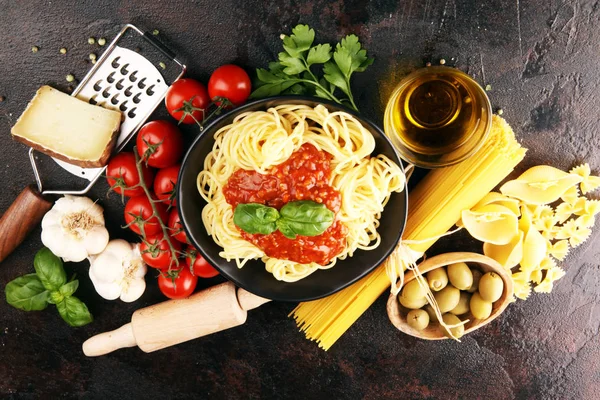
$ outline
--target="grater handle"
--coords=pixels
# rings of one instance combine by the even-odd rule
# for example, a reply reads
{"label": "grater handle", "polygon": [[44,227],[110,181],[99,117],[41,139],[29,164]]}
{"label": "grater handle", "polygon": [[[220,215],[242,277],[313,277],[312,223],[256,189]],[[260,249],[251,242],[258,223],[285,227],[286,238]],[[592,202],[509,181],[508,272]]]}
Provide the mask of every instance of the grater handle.
{"label": "grater handle", "polygon": [[154,46],[162,53],[172,61],[176,60],[176,54],[161,42],[157,39],[150,33],[146,31],[146,32],[143,33],[143,37],[150,43]]}
{"label": "grater handle", "polygon": [[52,206],[53,202],[46,197],[42,196],[34,185],[30,185],[23,190],[0,219],[0,263],[26,238],[29,233],[41,220],[44,215]]}

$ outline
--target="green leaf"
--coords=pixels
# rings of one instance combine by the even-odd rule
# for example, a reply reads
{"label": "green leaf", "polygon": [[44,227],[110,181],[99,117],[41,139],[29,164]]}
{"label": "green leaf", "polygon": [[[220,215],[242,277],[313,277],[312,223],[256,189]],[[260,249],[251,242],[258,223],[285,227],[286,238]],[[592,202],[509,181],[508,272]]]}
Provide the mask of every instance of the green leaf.
{"label": "green leaf", "polygon": [[5,288],[5,292],[7,303],[16,308],[26,311],[37,311],[45,309],[47,306],[50,293],[44,286],[39,278],[36,274],[28,274],[17,278],[7,284]]}
{"label": "green leaf", "polygon": [[237,205],[234,212],[233,221],[236,226],[248,233],[253,234],[269,234],[273,232],[277,229],[275,222],[279,219],[279,212],[274,208],[256,203],[251,203],[247,204],[241,204]]}
{"label": "green leaf", "polygon": [[301,84],[297,83],[293,85],[288,89],[283,92],[283,94],[292,95],[306,95],[308,92],[307,88]]}
{"label": "green leaf", "polygon": [[349,79],[352,73],[356,71],[361,72],[365,70],[368,65],[372,64],[373,60],[368,58],[367,55],[366,50],[361,48],[361,45],[357,36],[353,34],[351,34],[342,39],[340,43],[336,47],[333,57],[340,70],[345,77]]}
{"label": "green leaf", "polygon": [[298,82],[298,79],[289,79],[291,80],[277,82],[273,83],[268,83],[260,86],[251,93],[250,98],[255,99],[279,95],[280,94]]}
{"label": "green leaf", "polygon": [[50,291],[50,296],[48,302],[51,304],[57,304],[63,301],[65,296],[59,291],[52,291],[51,293]]}
{"label": "green leaf", "polygon": [[59,291],[63,296],[68,297],[72,296],[78,288],[79,282],[78,280],[74,280],[70,282],[69,282],[62,286],[61,287]]}
{"label": "green leaf", "polygon": [[271,72],[264,69],[258,69],[256,70],[258,79],[263,82],[268,83],[277,82],[281,81],[281,78],[276,76],[272,73]]}
{"label": "green leaf", "polygon": [[325,63],[323,68],[324,72],[324,78],[330,83],[336,87],[340,88],[344,93],[349,94],[350,89],[344,76],[335,62],[330,61]]}
{"label": "green leaf", "polygon": [[313,64],[322,64],[330,60],[331,56],[331,46],[328,44],[319,44],[319,45],[312,47],[309,52],[307,58],[307,62],[309,66]]}
{"label": "green leaf", "polygon": [[72,297],[67,297],[61,302],[56,304],[58,311],[61,316],[70,326],[77,327],[85,325],[93,321],[93,318],[86,305],[76,297],[70,296]]}
{"label": "green leaf", "polygon": [[284,52],[282,52],[278,55],[280,63],[284,66],[283,72],[288,75],[293,75],[298,74],[306,70],[306,66],[301,59],[293,57],[288,54]]}
{"label": "green leaf", "polygon": [[295,239],[296,235],[309,236],[316,236],[322,234],[334,221],[335,214],[323,204],[310,201],[295,201],[288,203],[281,208],[280,213],[281,217],[276,223],[279,230],[287,237],[291,239]]}
{"label": "green leaf", "polygon": [[43,248],[38,251],[34,259],[34,266],[37,275],[45,288],[51,291],[60,289],[60,287],[66,283],[67,279],[63,264],[60,258],[56,256],[47,248]]}
{"label": "green leaf", "polygon": [[[296,51],[303,52],[307,50],[311,47],[315,37],[315,31],[307,25],[300,24],[293,28],[291,38],[296,46]],[[285,37],[284,42],[285,44]]]}

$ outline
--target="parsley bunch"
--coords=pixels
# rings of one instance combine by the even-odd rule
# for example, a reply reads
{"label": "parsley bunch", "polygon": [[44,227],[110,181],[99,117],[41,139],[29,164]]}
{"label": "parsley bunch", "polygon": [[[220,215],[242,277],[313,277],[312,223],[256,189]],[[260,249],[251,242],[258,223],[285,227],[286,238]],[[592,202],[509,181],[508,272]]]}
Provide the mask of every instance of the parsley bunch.
{"label": "parsley bunch", "polygon": [[[293,94],[312,95],[330,100],[340,104],[345,104],[358,111],[350,87],[350,78],[354,72],[363,72],[373,62],[373,58],[368,58],[366,51],[361,45],[357,36],[353,34],[346,36],[336,46],[334,51],[330,44],[318,44],[313,46],[315,31],[306,25],[297,25],[290,36],[282,35],[284,51],[278,54],[279,61],[269,63],[269,70],[257,69],[257,77],[259,82],[255,85],[256,89],[251,95],[252,99],[285,94]],[[340,90],[345,96],[337,97]],[[317,76],[322,69],[322,77]]]}

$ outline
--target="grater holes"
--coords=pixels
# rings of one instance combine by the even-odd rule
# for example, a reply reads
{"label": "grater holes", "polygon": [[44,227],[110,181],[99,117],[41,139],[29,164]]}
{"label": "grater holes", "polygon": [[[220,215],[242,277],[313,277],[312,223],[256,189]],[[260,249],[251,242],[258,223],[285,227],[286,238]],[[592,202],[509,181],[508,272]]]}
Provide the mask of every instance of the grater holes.
{"label": "grater holes", "polygon": [[138,78],[136,75],[138,71],[134,71],[129,77],[129,79],[131,82],[135,82]]}
{"label": "grater holes", "polygon": [[119,101],[118,99],[118,96],[119,94],[118,93],[116,94],[112,97],[110,101],[112,103],[110,104],[117,105]]}
{"label": "grater holes", "polygon": [[139,81],[137,86],[139,87],[137,88],[144,89],[146,86],[145,82],[146,78],[146,77],[143,78]]}
{"label": "grater holes", "polygon": [[118,90],[122,90],[124,87],[124,85],[122,84],[124,80],[124,78],[121,79],[117,82],[115,86]]}
{"label": "grater holes", "polygon": [[146,91],[146,94],[150,96],[151,96],[155,93],[153,89],[155,85],[151,85],[151,87],[150,85]]}
{"label": "grater holes", "polygon": [[129,100],[125,100],[119,107],[119,110],[123,112],[127,111],[127,107],[128,108],[126,105],[128,101]]}
{"label": "grater holes", "polygon": [[99,80],[94,84],[93,88],[96,92],[100,92],[102,90],[102,86],[99,84],[103,81],[101,80]]}
{"label": "grater holes", "polygon": [[142,93],[139,93],[135,95],[132,100],[133,100],[134,103],[137,104],[142,100],[140,98],[141,94]]}
{"label": "grater holes", "polygon": [[134,87],[132,86],[134,85],[130,86],[124,91],[125,96],[130,97],[132,95],[132,91],[130,90]]}
{"label": "grater holes", "polygon": [[126,64],[122,67],[121,66],[120,72],[121,74],[125,76],[125,75],[129,74],[130,71],[126,68],[131,64],[128,63]]}
{"label": "grater holes", "polygon": [[97,95],[92,96],[88,101],[88,103],[92,105],[96,105],[97,103],[96,98],[95,100],[96,96]]}
{"label": "grater holes", "polygon": [[[114,77],[115,71],[111,72],[108,76],[106,80],[107,80],[107,82],[111,83],[111,84],[115,82],[115,78]],[[97,81],[100,82],[102,81]]]}
{"label": "grater holes", "polygon": [[131,109],[127,114],[128,117],[131,118],[135,118],[136,116],[135,109],[136,111],[137,107],[135,107]]}
{"label": "grater holes", "polygon": [[108,86],[103,92],[102,90],[102,95],[104,98],[108,98],[110,95]]}
{"label": "grater holes", "polygon": [[118,69],[120,65],[119,62],[120,56],[118,56],[112,61],[111,65],[114,69]]}

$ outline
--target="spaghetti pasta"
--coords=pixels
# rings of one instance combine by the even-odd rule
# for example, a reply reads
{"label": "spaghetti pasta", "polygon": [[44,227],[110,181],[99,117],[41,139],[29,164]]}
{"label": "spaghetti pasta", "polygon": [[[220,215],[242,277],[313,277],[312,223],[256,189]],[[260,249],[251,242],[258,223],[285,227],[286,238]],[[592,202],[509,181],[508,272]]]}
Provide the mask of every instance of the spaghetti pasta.
{"label": "spaghetti pasta", "polygon": [[[263,111],[247,112],[236,117],[232,123],[215,132],[215,144],[204,161],[204,168],[197,177],[198,190],[207,203],[202,212],[202,219],[208,233],[222,249],[220,256],[228,260],[235,260],[240,269],[251,259],[261,259],[265,262],[266,270],[282,281],[293,282],[303,278],[318,270],[334,267],[338,258],[342,260],[352,256],[357,249],[370,250],[380,245],[380,237],[377,231],[381,214],[392,192],[402,192],[405,185],[405,177],[400,167],[384,155],[370,156],[376,147],[372,134],[351,115],[343,112],[331,112],[324,106],[311,107],[302,105],[282,105]],[[327,154],[330,161],[330,173],[328,184],[341,194],[341,205],[335,219],[345,226],[345,245],[340,253],[323,265],[316,262],[300,263],[281,258],[269,257],[264,250],[247,240],[233,222],[234,207],[228,202],[224,189],[233,174],[240,170],[253,171],[266,176],[306,145],[311,145],[319,151]]]}

